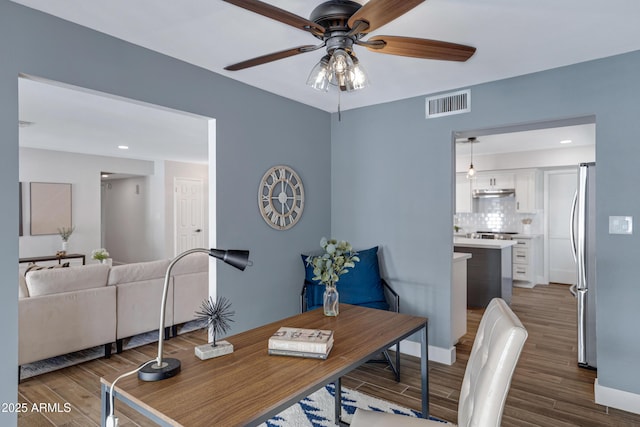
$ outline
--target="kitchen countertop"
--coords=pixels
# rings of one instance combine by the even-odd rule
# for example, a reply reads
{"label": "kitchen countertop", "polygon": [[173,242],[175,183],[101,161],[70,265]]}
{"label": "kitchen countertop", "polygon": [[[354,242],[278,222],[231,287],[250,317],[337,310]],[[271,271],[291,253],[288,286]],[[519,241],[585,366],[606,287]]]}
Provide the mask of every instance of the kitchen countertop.
{"label": "kitchen countertop", "polygon": [[456,262],[468,259],[472,257],[472,254],[466,253],[454,252],[453,255],[453,262]]}
{"label": "kitchen countertop", "polygon": [[503,249],[517,244],[517,240],[508,240],[486,239],[475,239],[460,237],[455,236],[453,240],[454,246],[473,247],[477,248],[498,249]]}

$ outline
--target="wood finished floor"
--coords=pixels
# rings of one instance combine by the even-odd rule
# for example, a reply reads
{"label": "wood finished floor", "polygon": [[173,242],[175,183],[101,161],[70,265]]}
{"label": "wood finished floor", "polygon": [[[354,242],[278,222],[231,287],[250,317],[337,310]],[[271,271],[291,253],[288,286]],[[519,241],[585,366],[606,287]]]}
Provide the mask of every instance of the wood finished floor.
{"label": "wood finished floor", "polygon": [[[502,426],[640,426],[640,416],[594,404],[593,389],[596,372],[576,367],[575,301],[565,285],[552,284],[531,289],[514,288],[512,308],[528,330],[529,336],[514,375],[503,418]],[[72,405],[69,412],[46,413],[30,412],[18,415],[18,426],[98,426],[100,417],[100,393],[99,378],[107,373],[128,371],[143,362],[155,357],[155,344],[113,355],[110,359],[100,359],[25,380],[19,386],[19,403],[58,403],[63,410],[65,403]],[[388,368],[379,364],[366,364],[343,379],[343,385],[409,407],[420,409],[420,377],[417,359],[403,355],[401,383],[395,382]],[[432,415],[456,423],[458,393],[477,327],[482,314],[482,310],[468,310],[468,332],[457,346],[458,361],[451,366],[430,362],[429,368],[430,390],[430,410]],[[196,331],[165,342],[165,351],[170,352],[178,348],[190,348],[205,341],[206,337],[203,331]],[[149,426],[155,425],[122,404],[117,406],[121,426]]]}

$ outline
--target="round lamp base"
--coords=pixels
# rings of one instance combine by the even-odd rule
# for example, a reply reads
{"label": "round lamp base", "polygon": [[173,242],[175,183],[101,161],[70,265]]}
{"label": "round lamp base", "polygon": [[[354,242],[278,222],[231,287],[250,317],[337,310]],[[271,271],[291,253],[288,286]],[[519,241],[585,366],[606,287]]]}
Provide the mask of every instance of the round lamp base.
{"label": "round lamp base", "polygon": [[168,358],[162,358],[162,367],[159,367],[157,363],[153,363],[146,366],[138,372],[138,379],[145,381],[160,381],[177,375],[181,369],[181,364],[178,359]]}

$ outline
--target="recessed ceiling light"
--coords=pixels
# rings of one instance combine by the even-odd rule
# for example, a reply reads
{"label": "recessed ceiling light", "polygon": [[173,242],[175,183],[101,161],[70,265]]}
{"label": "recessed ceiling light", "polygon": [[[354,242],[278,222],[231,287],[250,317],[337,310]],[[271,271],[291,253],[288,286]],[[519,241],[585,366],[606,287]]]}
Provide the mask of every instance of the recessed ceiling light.
{"label": "recessed ceiling light", "polygon": [[119,145],[118,148],[122,150],[128,150],[129,148],[128,146],[124,145]]}
{"label": "recessed ceiling light", "polygon": [[107,173],[103,174],[100,176],[103,178],[108,178],[109,176],[109,174],[105,174]]}
{"label": "recessed ceiling light", "polygon": [[562,140],[561,139],[560,144],[568,144],[572,143],[572,140],[568,139],[564,140]]}

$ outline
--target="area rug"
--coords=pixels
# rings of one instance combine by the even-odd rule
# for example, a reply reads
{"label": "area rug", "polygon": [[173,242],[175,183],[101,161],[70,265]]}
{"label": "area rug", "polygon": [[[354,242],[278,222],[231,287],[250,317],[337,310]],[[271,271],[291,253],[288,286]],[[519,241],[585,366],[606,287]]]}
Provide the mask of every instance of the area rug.
{"label": "area rug", "polygon": [[[68,367],[92,360],[98,359],[104,356],[104,346],[96,346],[88,349],[54,357],[40,361],[23,365],[20,370],[20,381],[32,377]],[[132,337],[124,341],[123,349],[126,350],[134,348],[154,342],[158,341],[158,331],[153,331]],[[179,329],[179,334],[205,328],[206,326],[206,321],[196,320],[184,324]]]}
{"label": "area rug", "polygon": [[[262,427],[308,427],[335,426],[334,419],[334,398],[335,394],[333,383],[317,391],[259,426]],[[413,417],[420,417],[420,412],[390,402],[366,395],[357,391],[342,387],[341,401],[342,405],[342,421],[350,423],[357,408],[365,409],[373,411],[393,413]],[[431,420],[440,422],[444,425],[452,425],[443,421],[430,416]]]}

